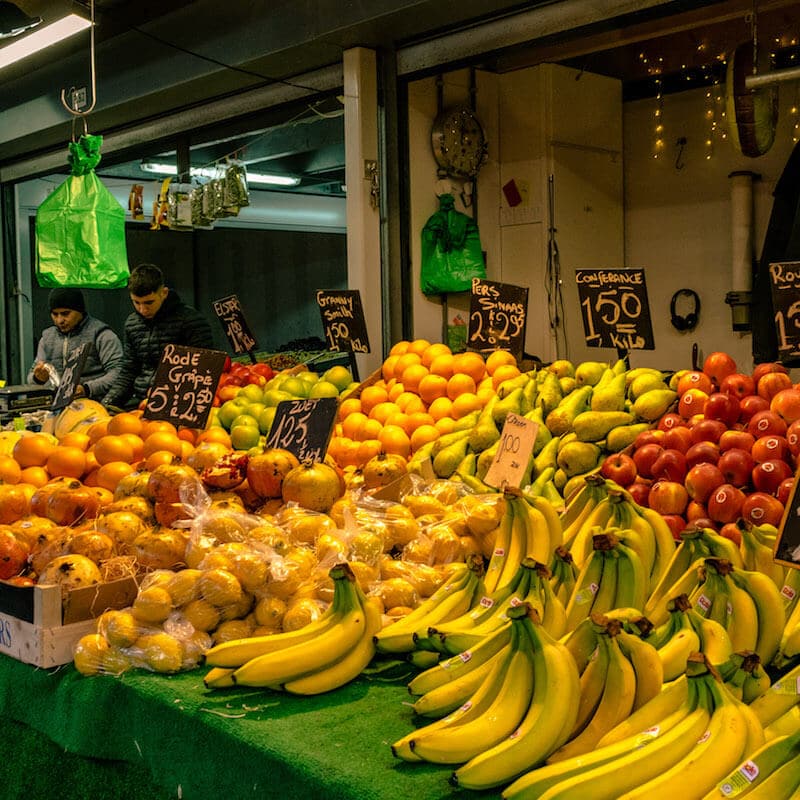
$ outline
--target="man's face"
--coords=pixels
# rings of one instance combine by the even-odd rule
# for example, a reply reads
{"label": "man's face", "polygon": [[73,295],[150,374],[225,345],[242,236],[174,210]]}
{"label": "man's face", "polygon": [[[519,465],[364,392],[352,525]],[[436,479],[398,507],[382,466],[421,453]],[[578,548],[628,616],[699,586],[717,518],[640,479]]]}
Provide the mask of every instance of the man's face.
{"label": "man's face", "polygon": [[75,310],[66,308],[56,308],[50,311],[53,323],[59,331],[66,334],[76,327],[84,317],[81,313]]}
{"label": "man's face", "polygon": [[130,294],[131,300],[136,311],[145,319],[152,319],[157,313],[167,296],[169,291],[168,287],[162,287],[155,292],[142,296]]}

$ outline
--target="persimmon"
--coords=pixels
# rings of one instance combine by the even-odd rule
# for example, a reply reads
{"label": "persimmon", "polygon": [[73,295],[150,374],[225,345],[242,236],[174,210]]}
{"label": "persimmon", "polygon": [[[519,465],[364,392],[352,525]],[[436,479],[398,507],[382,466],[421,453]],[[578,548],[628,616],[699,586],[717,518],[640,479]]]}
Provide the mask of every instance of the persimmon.
{"label": "persimmon", "polygon": [[45,464],[46,471],[53,477],[65,477],[80,478],[86,470],[86,453],[78,447],[60,445],[51,452]]}

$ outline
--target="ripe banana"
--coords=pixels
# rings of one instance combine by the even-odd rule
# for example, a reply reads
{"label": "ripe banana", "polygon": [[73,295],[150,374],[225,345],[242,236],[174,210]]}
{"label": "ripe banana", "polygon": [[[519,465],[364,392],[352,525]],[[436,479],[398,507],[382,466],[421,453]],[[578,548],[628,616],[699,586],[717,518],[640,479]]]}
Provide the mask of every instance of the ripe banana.
{"label": "ripe banana", "polygon": [[[528,555],[532,545],[530,538],[533,534],[528,523],[529,518],[522,507],[525,503],[516,497],[512,497],[507,500],[507,509],[506,514],[511,516],[511,533],[507,550],[503,558],[501,571],[497,579],[497,590],[501,588],[512,581],[523,560]],[[486,575],[491,571],[491,561]]]}
{"label": "ripe banana", "polygon": [[790,800],[797,798],[800,787],[800,758],[795,757],[780,766],[771,774],[767,776],[763,782],[746,795],[751,800]]}
{"label": "ripe banana", "polygon": [[231,677],[235,668],[230,668],[214,667],[205,675],[203,680],[206,687],[210,689],[223,688],[230,688],[235,685]]}
{"label": "ripe banana", "polygon": [[580,676],[578,710],[573,729],[569,733],[570,740],[581,733],[590,722],[601,701],[606,682],[610,658],[610,651],[603,643],[604,634],[598,632],[595,639],[597,643],[595,652]]}
{"label": "ripe banana", "polygon": [[779,590],[784,586],[786,578],[786,569],[781,565],[775,562],[773,555],[775,536],[765,536],[763,532],[759,535],[755,526],[745,524],[740,520],[739,525],[741,532],[741,551],[744,569],[751,571],[758,571],[768,576],[776,585]]}
{"label": "ripe banana", "polygon": [[554,549],[554,554],[550,564],[550,569],[552,574],[551,583],[554,592],[565,608],[577,578],[578,573],[571,555],[562,545]]}
{"label": "ripe banana", "polygon": [[750,706],[756,713],[763,726],[768,726],[784,713],[800,702],[800,663],[772,684],[769,690],[753,701]]}
{"label": "ripe banana", "polygon": [[634,504],[634,511],[646,520],[652,529],[655,540],[656,551],[650,578],[651,589],[655,588],[661,580],[666,572],[676,549],[676,543],[671,531],[662,517],[652,509],[640,507]]}
{"label": "ripe banana", "polygon": [[605,565],[604,554],[598,550],[593,550],[592,554],[586,561],[581,569],[572,592],[566,606],[567,621],[566,626],[568,631],[574,630],[581,621],[589,616],[596,595],[599,589]]}
{"label": "ripe banana", "polygon": [[634,670],[636,687],[632,711],[637,710],[659,694],[663,685],[663,665],[656,649],[646,641],[623,630],[617,634],[616,638],[625,657],[629,660]]}
{"label": "ripe banana", "polygon": [[[730,605],[730,610],[727,628],[735,651],[756,650],[759,636],[759,619],[754,598],[747,592],[734,582],[730,576],[725,576],[723,582],[727,588]],[[774,647],[767,660],[771,659],[777,649],[780,638],[779,632],[775,638]]]}
{"label": "ripe banana", "polygon": [[712,665],[718,666],[728,661],[733,653],[733,646],[726,629],[719,623],[714,620],[705,618],[694,608],[689,607],[684,611],[692,627],[698,635],[700,642],[700,650]]}
{"label": "ripe banana", "polygon": [[681,617],[680,625],[667,642],[661,647],[657,651],[662,664],[664,681],[666,682],[674,680],[685,672],[688,658],[693,653],[697,652],[700,648],[700,638],[686,618]]}
{"label": "ripe banana", "polygon": [[618,573],[615,597],[612,608],[628,607],[643,608],[648,591],[649,575],[638,552],[625,544],[620,540],[615,549],[619,555],[617,562],[617,569]]}
{"label": "ripe banana", "polygon": [[778,651],[783,633],[783,604],[779,590],[771,578],[759,571],[734,570],[729,574],[734,583],[751,597],[755,606],[757,617],[757,640],[754,649],[763,664],[768,664]]}
{"label": "ripe banana", "polygon": [[596,533],[601,532],[614,520],[614,509],[611,498],[607,496],[597,503],[597,504],[580,527],[575,532],[571,540],[567,538],[566,531],[564,537],[564,542],[580,570],[592,553],[592,538]]}
{"label": "ripe banana", "polygon": [[513,506],[506,501],[505,511],[498,527],[493,551],[483,579],[484,585],[488,593],[496,590],[500,584],[500,577],[504,573],[509,551],[513,544],[518,551],[520,542],[512,542],[513,518]]}
{"label": "ripe banana", "polygon": [[752,663],[747,665],[749,669],[743,683],[743,693],[742,698],[743,702],[749,705],[758,697],[766,692],[771,687],[771,680],[759,659],[755,658]]}

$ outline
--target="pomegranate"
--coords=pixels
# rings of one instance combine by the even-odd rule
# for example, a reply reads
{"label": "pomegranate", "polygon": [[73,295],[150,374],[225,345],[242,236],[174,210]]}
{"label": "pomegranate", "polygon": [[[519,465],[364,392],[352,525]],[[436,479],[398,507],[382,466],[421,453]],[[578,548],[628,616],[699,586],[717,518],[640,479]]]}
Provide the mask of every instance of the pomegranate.
{"label": "pomegranate", "polygon": [[364,486],[368,489],[373,489],[385,486],[407,473],[407,461],[401,456],[382,453],[370,459],[363,468],[363,476]]}
{"label": "pomegranate", "polygon": [[54,521],[57,525],[70,526],[82,521],[90,520],[96,517],[100,507],[100,499],[97,493],[90,487],[84,485],[79,481],[75,480],[49,493],[45,511],[45,516]]}
{"label": "pomegranate", "polygon": [[299,462],[295,455],[289,451],[281,448],[269,448],[263,452],[250,457],[247,465],[246,476],[250,490],[263,499],[280,498],[282,494],[282,484],[285,477],[291,470],[299,466]]}
{"label": "pomegranate", "polygon": [[8,530],[0,530],[0,579],[5,580],[17,576],[23,571],[26,566],[29,553],[28,548],[16,537]]}
{"label": "pomegranate", "polygon": [[182,490],[189,498],[193,496],[200,485],[200,480],[195,471],[186,465],[176,464],[166,464],[159,466],[150,473],[148,480],[148,491],[155,501],[166,503],[179,503],[182,499]]}
{"label": "pomegranate", "polygon": [[324,463],[305,463],[290,470],[283,481],[282,490],[282,498],[285,503],[294,502],[307,509],[327,513],[338,498],[342,496],[343,490],[341,478],[335,469]]}

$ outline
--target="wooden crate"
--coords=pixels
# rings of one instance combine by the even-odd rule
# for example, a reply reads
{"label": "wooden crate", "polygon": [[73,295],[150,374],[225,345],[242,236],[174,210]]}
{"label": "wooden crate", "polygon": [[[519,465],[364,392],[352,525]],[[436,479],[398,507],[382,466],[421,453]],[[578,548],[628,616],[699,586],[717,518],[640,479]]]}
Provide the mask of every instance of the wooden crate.
{"label": "wooden crate", "polygon": [[131,604],[136,597],[137,585],[134,578],[124,578],[118,580],[74,590],[62,600],[60,587],[53,585],[22,587],[0,583],[0,652],[21,661],[41,667],[52,667],[71,662],[73,646],[84,635],[95,630],[95,618],[109,608],[122,608]]}

